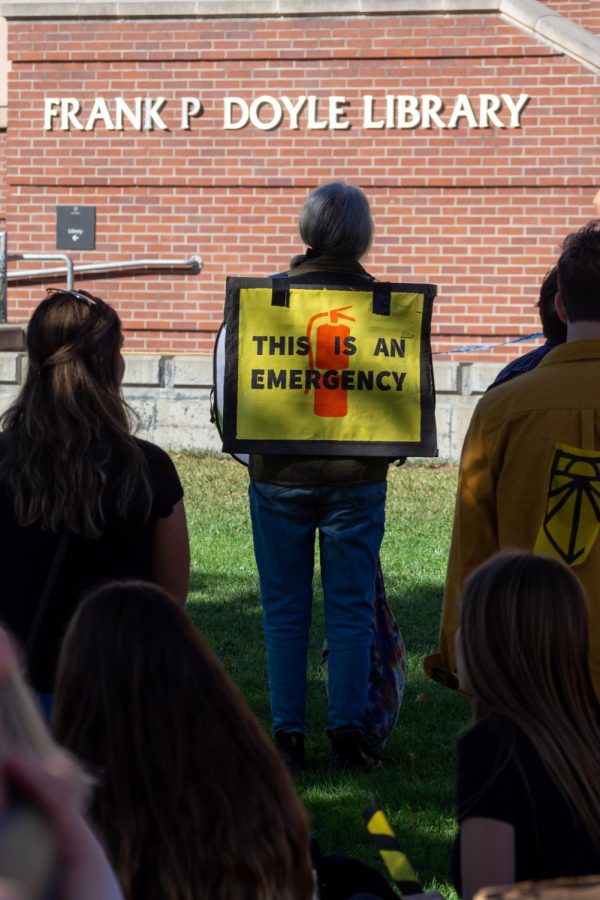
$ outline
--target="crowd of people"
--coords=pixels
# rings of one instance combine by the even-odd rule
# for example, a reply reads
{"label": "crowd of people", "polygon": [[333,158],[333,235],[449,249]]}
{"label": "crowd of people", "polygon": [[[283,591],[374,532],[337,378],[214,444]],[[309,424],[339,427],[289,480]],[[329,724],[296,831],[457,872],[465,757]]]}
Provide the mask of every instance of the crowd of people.
{"label": "crowd of people", "polygon": [[[38,878],[38,895],[78,900],[338,900],[397,897],[382,875],[352,860],[321,856],[290,774],[304,764],[304,715],[315,537],[319,535],[329,658],[329,729],[333,769],[368,772],[378,764],[363,739],[377,560],[383,534],[387,459],[259,455],[250,459],[250,504],[265,626],[274,740],[269,738],[185,611],[190,562],[183,492],[175,467],[165,451],[132,435],[134,419],[119,390],[124,370],[120,320],[109,304],[85,291],[51,290],[32,315],[27,334],[28,372],[21,394],[0,418],[0,540],[3,550],[0,645],[0,811],[0,852],[10,822],[19,822],[23,861],[8,874],[0,870],[0,900],[19,895],[21,884]],[[426,670],[439,681],[456,684],[472,697],[474,724],[458,741],[457,796],[458,833],[449,865],[459,895],[470,899],[484,886],[600,873],[600,758],[598,536],[600,516],[600,431],[594,377],[600,367],[600,220],[569,236],[542,292],[566,333],[485,394],[464,443],[439,652],[426,659]],[[374,280],[359,264],[373,237],[369,204],[360,189],[339,183],[315,190],[303,208],[299,230],[309,250],[289,270],[307,284],[348,280],[359,289]]]}

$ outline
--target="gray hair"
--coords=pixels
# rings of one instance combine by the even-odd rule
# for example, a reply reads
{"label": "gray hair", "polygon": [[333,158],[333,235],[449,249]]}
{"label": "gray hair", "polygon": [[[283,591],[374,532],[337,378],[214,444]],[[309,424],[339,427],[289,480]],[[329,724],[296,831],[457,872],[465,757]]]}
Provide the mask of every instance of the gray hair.
{"label": "gray hair", "polygon": [[356,186],[340,182],[333,182],[317,188],[305,201],[299,218],[299,232],[306,245],[318,251],[329,255],[357,260],[364,256],[368,250],[372,240],[373,224],[368,200],[363,191]]}

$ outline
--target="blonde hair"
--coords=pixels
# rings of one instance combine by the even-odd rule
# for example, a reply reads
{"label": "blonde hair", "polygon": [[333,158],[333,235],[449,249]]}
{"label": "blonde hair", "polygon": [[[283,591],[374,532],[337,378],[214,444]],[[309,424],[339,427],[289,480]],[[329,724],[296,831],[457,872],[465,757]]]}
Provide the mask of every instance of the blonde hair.
{"label": "blonde hair", "polygon": [[510,551],[496,555],[473,572],[464,584],[461,612],[461,641],[464,666],[474,697],[474,716],[497,715],[514,723],[531,742],[565,800],[583,823],[595,848],[600,852],[600,705],[594,691],[588,666],[589,632],[587,601],[580,583],[570,570],[553,558],[520,551]]}

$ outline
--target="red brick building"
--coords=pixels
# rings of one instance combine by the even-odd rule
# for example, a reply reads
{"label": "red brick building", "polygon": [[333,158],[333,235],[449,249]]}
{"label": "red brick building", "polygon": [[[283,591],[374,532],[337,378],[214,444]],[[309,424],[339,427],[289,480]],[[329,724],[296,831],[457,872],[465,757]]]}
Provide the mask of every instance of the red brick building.
{"label": "red brick building", "polygon": [[[285,268],[289,257],[302,249],[295,229],[299,207],[311,187],[341,177],[363,186],[372,203],[377,235],[366,265],[379,278],[436,282],[439,287],[433,325],[435,350],[486,341],[502,341],[538,330],[534,303],[541,278],[554,260],[562,237],[594,215],[593,198],[599,186],[597,129],[600,61],[600,13],[597,3],[559,0],[550,8],[532,0],[258,0],[251,2],[55,2],[0,2],[0,14],[6,18],[8,72],[7,127],[0,132],[0,227],[7,231],[9,253],[53,253],[56,249],[56,206],[85,205],[96,209],[96,250],[69,252],[76,264],[203,257],[201,276],[160,269],[100,278],[75,274],[77,283],[108,298],[119,309],[127,331],[127,348],[161,353],[210,352],[222,311],[224,277],[228,274],[265,275]],[[9,283],[8,321],[26,320],[48,279]],[[9,264],[11,274],[26,264]]]}

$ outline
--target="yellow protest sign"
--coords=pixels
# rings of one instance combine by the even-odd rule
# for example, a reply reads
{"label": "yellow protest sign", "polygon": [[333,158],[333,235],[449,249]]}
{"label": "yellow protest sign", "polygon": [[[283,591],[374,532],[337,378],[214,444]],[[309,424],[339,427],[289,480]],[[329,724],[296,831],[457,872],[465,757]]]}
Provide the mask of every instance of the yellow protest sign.
{"label": "yellow protest sign", "polygon": [[358,289],[335,285],[308,285],[281,278],[263,279],[228,279],[226,310],[226,339],[223,429],[225,451],[384,455],[436,455],[435,413],[429,337],[434,286],[367,283]]}

